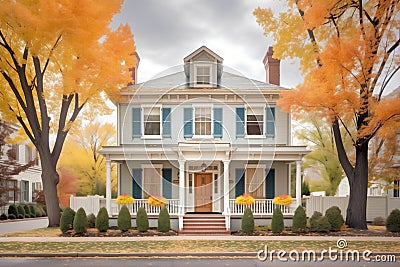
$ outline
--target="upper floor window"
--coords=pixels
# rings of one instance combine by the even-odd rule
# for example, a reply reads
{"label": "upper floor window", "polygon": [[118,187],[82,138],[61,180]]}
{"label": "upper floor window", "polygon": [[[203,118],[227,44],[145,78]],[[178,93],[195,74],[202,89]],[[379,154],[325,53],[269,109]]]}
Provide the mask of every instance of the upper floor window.
{"label": "upper floor window", "polygon": [[211,83],[211,68],[210,66],[200,65],[201,66],[196,66],[196,84],[199,85],[210,85]]}
{"label": "upper floor window", "polygon": [[160,116],[161,112],[159,107],[151,107],[149,108],[144,108],[144,135],[160,135],[161,133],[160,120]]}
{"label": "upper floor window", "polygon": [[263,135],[264,115],[264,108],[260,107],[257,107],[253,108],[247,108],[247,113],[246,117],[247,121],[247,135]]}
{"label": "upper floor window", "polygon": [[212,119],[211,116],[211,107],[196,107],[195,110],[195,135],[205,136],[213,134],[211,132]]}

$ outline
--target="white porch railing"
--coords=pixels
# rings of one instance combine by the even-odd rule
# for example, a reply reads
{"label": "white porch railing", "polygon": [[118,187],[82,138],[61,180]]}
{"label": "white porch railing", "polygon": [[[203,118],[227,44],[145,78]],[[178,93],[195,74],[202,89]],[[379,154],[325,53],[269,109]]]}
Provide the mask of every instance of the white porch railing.
{"label": "white porch railing", "polygon": [[[136,214],[138,209],[142,206],[146,211],[148,215],[158,215],[161,209],[161,207],[155,207],[148,204],[147,199],[135,199],[135,203],[132,204],[128,204],[127,206],[129,210],[132,215]],[[170,215],[178,215],[179,209],[179,199],[167,199],[167,202],[166,207]],[[115,203],[116,199],[112,199],[111,204],[111,210],[110,215],[118,215],[120,208],[124,205],[119,205]]]}
{"label": "white porch railing", "polygon": [[[294,212],[291,206],[284,206],[276,205],[272,203],[273,199],[256,199],[254,203],[250,205],[249,206],[253,213],[253,215],[272,215],[273,211],[276,207],[280,207],[281,210],[284,215],[292,215]],[[235,199],[230,199],[229,204],[230,215],[241,215],[243,214],[246,207],[247,206],[237,204],[235,203]]]}

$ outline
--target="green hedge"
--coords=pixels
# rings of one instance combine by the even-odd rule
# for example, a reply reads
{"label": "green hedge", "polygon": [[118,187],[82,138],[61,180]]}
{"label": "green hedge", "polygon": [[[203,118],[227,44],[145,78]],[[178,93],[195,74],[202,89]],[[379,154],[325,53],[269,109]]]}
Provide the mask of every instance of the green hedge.
{"label": "green hedge", "polygon": [[284,229],[284,220],[282,212],[280,208],[278,207],[274,209],[273,214],[272,220],[271,227],[273,233],[281,233]]}
{"label": "green hedge", "polygon": [[306,214],[304,209],[300,204],[295,211],[293,218],[292,231],[295,232],[304,232],[306,228],[307,220]]}
{"label": "green hedge", "polygon": [[254,232],[255,226],[254,217],[251,209],[247,207],[245,210],[242,218],[241,229],[243,233],[250,234]]}
{"label": "green hedge", "polygon": [[139,207],[141,208],[138,208],[136,219],[136,223],[138,231],[143,232],[144,232],[148,231],[149,227],[149,223],[147,215],[147,213],[143,207]]}
{"label": "green hedge", "polygon": [[158,221],[158,231],[163,232],[168,232],[170,229],[170,217],[168,211],[166,207],[162,207],[159,214]]}
{"label": "green hedge", "polygon": [[106,208],[105,207],[101,207],[97,215],[96,220],[95,227],[101,232],[105,232],[108,230],[109,226],[109,216]]}
{"label": "green hedge", "polygon": [[128,209],[126,205],[123,205],[119,212],[117,221],[118,227],[123,232],[128,230],[132,227],[131,224],[131,217]]}

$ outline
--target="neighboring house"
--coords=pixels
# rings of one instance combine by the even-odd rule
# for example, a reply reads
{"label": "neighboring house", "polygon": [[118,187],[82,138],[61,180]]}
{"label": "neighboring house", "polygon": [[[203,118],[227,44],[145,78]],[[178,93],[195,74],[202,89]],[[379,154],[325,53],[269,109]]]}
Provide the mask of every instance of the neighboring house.
{"label": "neighboring house", "polygon": [[[8,194],[2,196],[9,204],[20,203],[22,204],[34,202],[36,196],[35,190],[42,190],[41,173],[41,168],[37,153],[35,149],[28,146],[28,143],[20,144],[7,144],[0,146],[0,164],[3,164],[7,157],[7,153],[11,148],[13,151],[14,159],[17,164],[25,165],[34,160],[34,165],[16,175],[10,180],[8,180],[4,186],[7,188]],[[7,124],[7,127],[11,127],[12,131],[17,132],[19,128],[19,126]],[[6,205],[1,212],[7,212],[7,205]],[[1,124],[5,123],[0,121]]]}
{"label": "neighboring house", "polygon": [[[253,196],[257,201],[251,206],[256,217],[271,215],[274,207],[271,199],[282,194],[290,194],[290,164],[296,164],[296,200],[290,208],[282,207],[284,214],[292,214],[295,206],[301,204],[301,173],[300,164],[304,155],[308,153],[305,146],[292,146],[291,141],[291,115],[280,110],[276,104],[281,92],[289,89],[280,86],[280,61],[272,58],[272,48],[269,49],[263,61],[265,66],[267,83],[250,79],[223,65],[223,59],[204,45],[184,58],[184,65],[170,69],[148,82],[130,85],[118,93],[118,101],[114,102],[117,107],[117,119],[118,145],[103,147],[100,153],[106,157],[107,175],[106,206],[110,214],[114,215],[118,212],[115,200],[111,200],[111,162],[118,163],[118,194],[130,194],[136,199],[135,206],[147,206],[146,199],[150,196],[161,195],[167,198],[170,213],[179,217],[179,229],[183,230],[185,218],[195,213],[213,213],[225,215],[225,229],[230,230],[231,219],[243,212],[243,207],[235,204],[235,198],[245,193]],[[135,207],[130,211],[135,214]],[[137,65],[134,69],[136,75]]]}

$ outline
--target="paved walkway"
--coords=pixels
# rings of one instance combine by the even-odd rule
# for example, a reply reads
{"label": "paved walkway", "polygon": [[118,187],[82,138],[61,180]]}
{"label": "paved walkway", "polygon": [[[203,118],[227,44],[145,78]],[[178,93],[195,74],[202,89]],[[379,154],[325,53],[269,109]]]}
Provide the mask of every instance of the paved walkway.
{"label": "paved walkway", "polygon": [[145,241],[158,241],[201,240],[244,241],[242,240],[269,241],[336,241],[341,238],[342,238],[348,241],[394,241],[399,242],[399,237],[379,237],[357,236],[345,236],[341,237],[337,236],[155,236],[153,237],[0,237],[0,242],[112,242]]}
{"label": "paved walkway", "polygon": [[48,219],[49,218],[46,217],[42,218],[37,218],[27,219],[19,221],[18,220],[10,222],[11,221],[5,221],[0,223],[0,234],[4,234],[6,233],[22,231],[31,230],[39,228],[43,228],[48,226]]}

